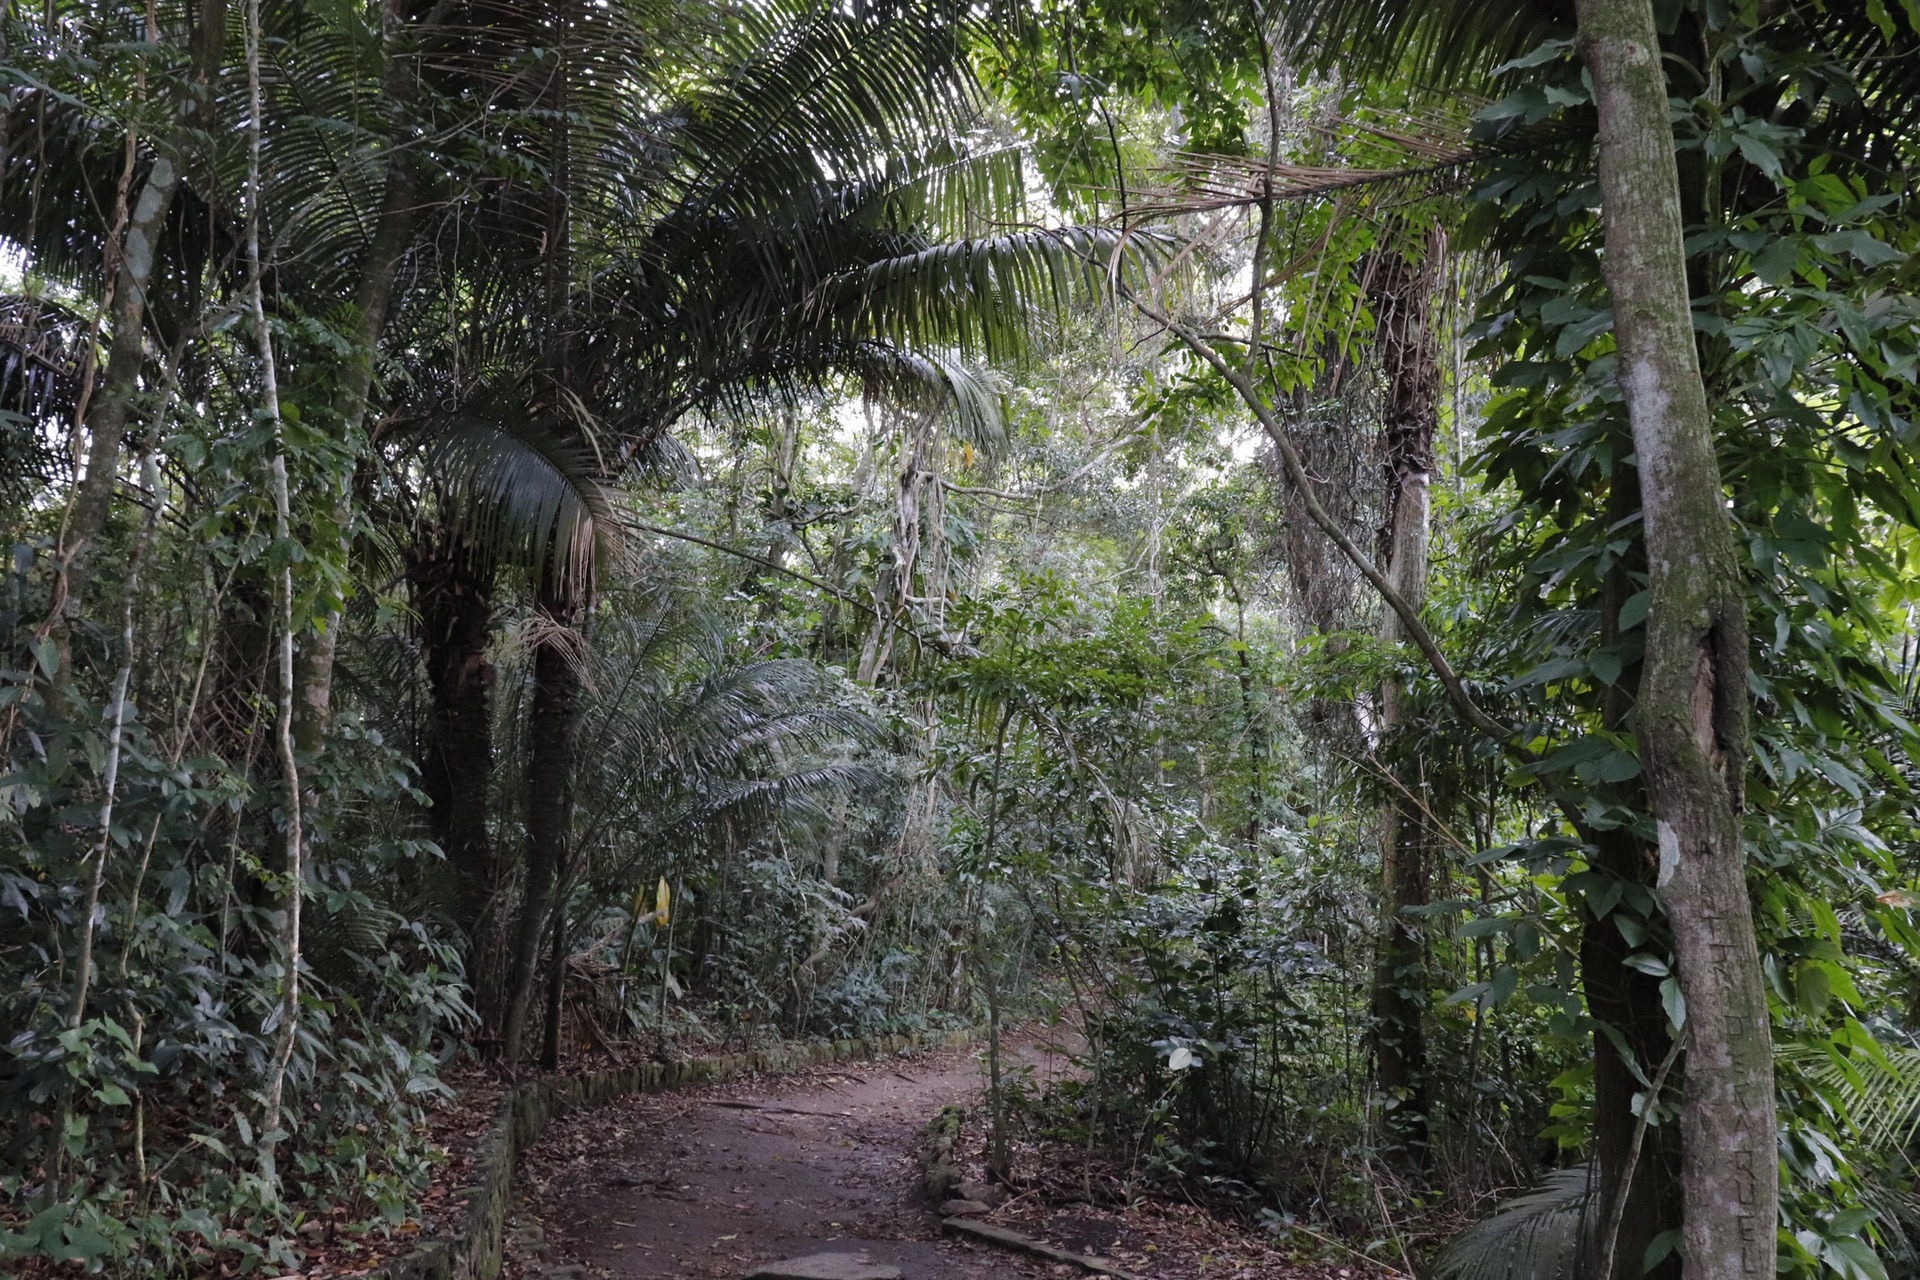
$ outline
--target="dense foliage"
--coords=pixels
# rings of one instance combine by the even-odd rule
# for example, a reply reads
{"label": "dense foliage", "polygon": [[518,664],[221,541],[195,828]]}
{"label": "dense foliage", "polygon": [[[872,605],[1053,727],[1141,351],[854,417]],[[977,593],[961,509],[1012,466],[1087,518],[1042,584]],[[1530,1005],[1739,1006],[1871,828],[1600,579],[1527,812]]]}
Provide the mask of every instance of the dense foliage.
{"label": "dense foliage", "polygon": [[[309,1218],[402,1232],[442,1158],[426,1121],[467,1071],[570,1066],[708,1041],[841,1036],[1042,1016],[1069,1029],[1084,1070],[1048,1097],[995,1073],[989,1161],[1016,1184],[1023,1152],[1070,1153],[1090,1197],[1188,1196],[1287,1239],[1459,1277],[1681,1274],[1709,1043],[1689,1010],[1656,753],[1640,720],[1658,575],[1609,236],[1593,50],[1558,7],[1418,5],[788,3],[195,0],[132,6],[60,1],[0,17],[0,500],[9,552],[0,627],[0,1262],[156,1275],[297,1264]],[[1920,1267],[1916,630],[1920,12],[1852,2],[1806,9],[1657,5],[1693,328],[1746,625],[1751,739],[1730,764],[1770,1027],[1782,1192],[1768,1271],[1874,1280]]]}

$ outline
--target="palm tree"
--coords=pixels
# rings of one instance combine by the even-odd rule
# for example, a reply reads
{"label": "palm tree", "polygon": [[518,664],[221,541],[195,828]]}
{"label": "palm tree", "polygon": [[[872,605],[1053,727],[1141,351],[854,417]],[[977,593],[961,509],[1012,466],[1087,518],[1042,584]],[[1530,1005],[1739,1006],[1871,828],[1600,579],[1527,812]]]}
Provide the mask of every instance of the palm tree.
{"label": "palm tree", "polygon": [[851,375],[877,390],[943,399],[977,420],[993,409],[957,359],[1010,356],[1031,333],[1040,306],[1099,285],[1100,268],[1085,261],[1092,239],[1047,232],[985,235],[991,215],[1015,208],[1019,160],[1004,150],[973,151],[958,141],[974,100],[959,21],[941,5],[917,1],[862,10],[804,3],[733,13],[706,40],[713,73],[660,103],[631,83],[646,67],[605,53],[645,16],[638,8],[530,10],[512,40],[504,22],[489,30],[507,46],[554,50],[518,70],[499,96],[522,95],[526,121],[568,120],[567,129],[524,127],[516,136],[538,180],[482,186],[442,232],[471,246],[415,323],[422,340],[404,355],[418,408],[400,410],[392,439],[419,450],[423,487],[411,576],[430,654],[437,734],[463,748],[429,747],[423,766],[449,802],[435,821],[452,857],[474,873],[470,927],[501,928],[499,864],[475,815],[487,812],[485,618],[502,568],[525,570],[548,643],[535,646],[522,900],[505,946],[477,937],[479,1000],[510,1056],[520,1049],[535,958],[558,869],[568,860],[581,627],[593,608],[596,553],[618,539],[611,491],[669,453],[668,432],[680,417],[802,395]]}
{"label": "palm tree", "polygon": [[[544,1063],[556,1064],[562,987],[573,929],[664,874],[684,883],[690,850],[711,851],[723,859],[767,831],[823,815],[822,799],[845,796],[869,780],[869,770],[848,760],[849,753],[882,737],[878,719],[834,696],[831,679],[813,663],[792,659],[739,661],[729,655],[719,618],[675,587],[655,580],[615,585],[613,607],[598,617],[588,662],[595,696],[582,718],[577,793],[578,849],[559,877],[549,953]],[[629,921],[623,964],[629,971],[637,913]]]}

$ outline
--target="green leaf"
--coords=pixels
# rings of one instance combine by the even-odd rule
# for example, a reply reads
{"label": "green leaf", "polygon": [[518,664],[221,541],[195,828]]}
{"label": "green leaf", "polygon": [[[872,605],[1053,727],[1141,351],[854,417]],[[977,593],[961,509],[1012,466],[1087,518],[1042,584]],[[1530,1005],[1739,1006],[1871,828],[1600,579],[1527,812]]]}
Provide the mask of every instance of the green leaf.
{"label": "green leaf", "polygon": [[1780,236],[1752,257],[1751,264],[1755,274],[1768,285],[1781,286],[1790,282],[1797,265],[1799,253],[1799,243],[1796,238]]}
{"label": "green leaf", "polygon": [[1816,963],[1807,963],[1797,967],[1795,974],[1795,1004],[1803,1012],[1811,1016],[1817,1016],[1825,1011],[1832,999],[1832,985],[1824,966]]}
{"label": "green leaf", "polygon": [[1883,1262],[1866,1241],[1856,1237],[1823,1239],[1821,1257],[1845,1280],[1887,1280],[1887,1273]]}
{"label": "green leaf", "polygon": [[1687,1015],[1686,1002],[1677,978],[1667,977],[1661,984],[1660,993],[1663,1006],[1669,1020],[1676,1029],[1684,1027]]}
{"label": "green leaf", "polygon": [[1609,308],[1562,329],[1554,344],[1557,356],[1566,357],[1576,354],[1601,335],[1610,331],[1613,325],[1613,311]]}
{"label": "green leaf", "polygon": [[1669,1229],[1658,1234],[1650,1241],[1643,1257],[1643,1271],[1650,1272],[1661,1262],[1680,1247],[1682,1237],[1679,1229]]}
{"label": "green leaf", "polygon": [[1503,1004],[1515,994],[1519,984],[1519,971],[1511,965],[1503,965],[1497,969],[1490,986],[1489,1003],[1493,1005]]}
{"label": "green leaf", "polygon": [[1815,236],[1812,243],[1829,253],[1850,255],[1867,267],[1875,267],[1906,257],[1901,251],[1875,237],[1864,229],[1853,228]]}
{"label": "green leaf", "polygon": [[59,654],[57,646],[51,636],[36,636],[29,643],[40,670],[45,678],[51,680],[56,678],[59,668]]}
{"label": "green leaf", "polygon": [[1630,780],[1641,773],[1641,762],[1630,752],[1623,750],[1615,750],[1595,761],[1583,771],[1596,781],[1607,783],[1615,783]]}
{"label": "green leaf", "polygon": [[1575,43],[1570,39],[1556,39],[1545,41],[1528,52],[1506,62],[1495,68],[1490,74],[1497,77],[1512,71],[1530,68],[1561,60],[1572,53]]}
{"label": "green leaf", "polygon": [[1741,130],[1733,133],[1733,140],[1743,157],[1769,178],[1777,180],[1782,176],[1782,161],[1780,155],[1766,142],[1749,131]]}

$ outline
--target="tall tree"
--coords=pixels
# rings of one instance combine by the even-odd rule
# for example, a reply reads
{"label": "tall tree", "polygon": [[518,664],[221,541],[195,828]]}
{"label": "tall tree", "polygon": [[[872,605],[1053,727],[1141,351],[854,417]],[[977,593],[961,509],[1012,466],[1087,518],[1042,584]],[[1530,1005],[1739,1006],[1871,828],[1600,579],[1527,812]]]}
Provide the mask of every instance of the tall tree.
{"label": "tall tree", "polygon": [[1687,1060],[1682,1114],[1685,1268],[1692,1280],[1768,1277],[1774,1273],[1778,1193],[1771,1023],[1747,888],[1741,814],[1749,752],[1747,596],[1737,560],[1694,332],[1678,173],[1660,40],[1649,0],[1579,0],[1579,50],[1592,79],[1599,126],[1597,152],[1618,368],[1636,448],[1651,600],[1635,725],[1658,835],[1660,893],[1671,922],[1686,1006]]}
{"label": "tall tree", "polygon": [[[1438,270],[1446,239],[1436,228],[1414,245],[1391,245],[1374,258],[1370,289],[1384,389],[1382,423],[1386,493],[1381,541],[1384,574],[1413,610],[1423,610],[1427,596],[1435,439],[1441,387],[1437,337],[1431,323]],[[1427,980],[1423,922],[1416,912],[1430,901],[1434,836],[1424,807],[1422,770],[1397,759],[1386,766],[1392,771],[1380,820],[1382,922],[1373,988],[1375,1082],[1389,1109],[1388,1126],[1415,1164],[1425,1164],[1430,1103],[1424,1030]],[[1406,690],[1391,676],[1379,688],[1379,735],[1388,740],[1406,722]],[[1397,613],[1383,610],[1380,639],[1397,647],[1407,639]]]}

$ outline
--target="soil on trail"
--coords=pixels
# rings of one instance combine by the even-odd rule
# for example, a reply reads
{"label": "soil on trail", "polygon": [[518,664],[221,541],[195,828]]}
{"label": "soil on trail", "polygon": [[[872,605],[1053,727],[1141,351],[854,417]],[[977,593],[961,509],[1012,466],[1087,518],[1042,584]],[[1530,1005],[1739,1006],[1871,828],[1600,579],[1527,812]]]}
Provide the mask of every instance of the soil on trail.
{"label": "soil on trail", "polygon": [[[522,1166],[522,1194],[554,1254],[584,1263],[591,1274],[623,1278],[738,1277],[769,1261],[825,1252],[855,1253],[900,1267],[906,1280],[1011,1280],[1052,1274],[1045,1262],[942,1237],[937,1216],[921,1190],[918,1156],[924,1126],[947,1103],[973,1105],[984,1087],[984,1072],[969,1049],[822,1068],[795,1076],[739,1081],[695,1092],[639,1096],[555,1122]],[[1064,1059],[1029,1041],[1018,1048],[1040,1082],[1069,1069]]]}

